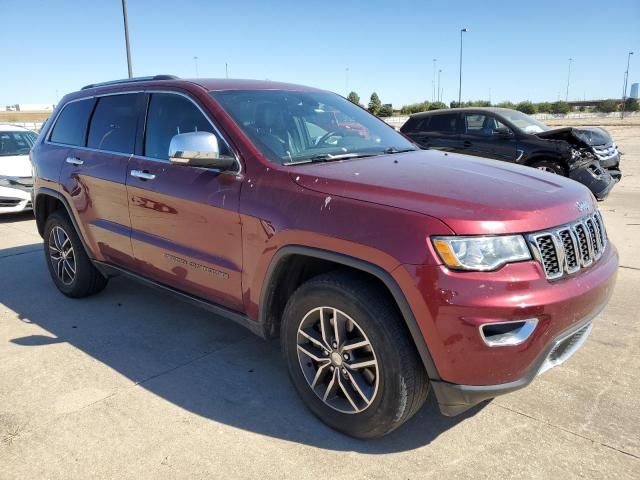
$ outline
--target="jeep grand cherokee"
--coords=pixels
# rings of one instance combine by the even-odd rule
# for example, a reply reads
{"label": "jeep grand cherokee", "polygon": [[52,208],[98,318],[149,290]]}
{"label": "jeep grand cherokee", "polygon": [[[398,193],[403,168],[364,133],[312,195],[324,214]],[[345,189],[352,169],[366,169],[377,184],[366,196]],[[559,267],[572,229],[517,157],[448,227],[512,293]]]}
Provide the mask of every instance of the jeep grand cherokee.
{"label": "jeep grand cherokee", "polygon": [[68,297],[82,297],[102,291],[111,275],[122,274],[163,288],[244,326],[266,338],[279,336],[292,382],[309,409],[330,426],[355,437],[367,438],[385,435],[412,417],[432,389],[444,415],[455,415],[484,400],[529,384],[537,375],[569,358],[589,335],[592,321],[607,302],[614,286],[618,260],[593,196],[584,186],[560,176],[552,176],[524,167],[439,151],[422,151],[380,120],[338,95],[317,89],[266,81],[212,80],[158,76],[88,86],[63,98],[31,152],[35,174],[34,201],[38,230],[43,237],[46,263],[56,287]]}

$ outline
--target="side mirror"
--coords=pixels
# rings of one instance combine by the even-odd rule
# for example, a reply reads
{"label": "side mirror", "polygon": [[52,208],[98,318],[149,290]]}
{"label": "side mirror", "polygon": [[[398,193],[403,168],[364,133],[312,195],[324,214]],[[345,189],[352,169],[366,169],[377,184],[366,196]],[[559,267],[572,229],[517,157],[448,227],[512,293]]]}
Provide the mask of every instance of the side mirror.
{"label": "side mirror", "polygon": [[188,166],[207,167],[217,168],[221,170],[231,170],[237,163],[234,157],[220,155],[218,141],[216,136],[209,132],[189,132],[191,133],[177,134],[171,139],[168,156],[171,163]]}
{"label": "side mirror", "polygon": [[511,136],[512,134],[511,130],[507,127],[498,127],[494,129],[493,128],[492,134],[496,136],[500,136],[504,137]]}

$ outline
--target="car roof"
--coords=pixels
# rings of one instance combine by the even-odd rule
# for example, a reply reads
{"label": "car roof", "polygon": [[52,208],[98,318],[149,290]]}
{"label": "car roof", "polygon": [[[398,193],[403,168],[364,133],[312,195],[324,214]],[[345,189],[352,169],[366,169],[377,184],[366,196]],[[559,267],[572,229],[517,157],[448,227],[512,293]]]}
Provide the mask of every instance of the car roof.
{"label": "car roof", "polygon": [[0,131],[8,132],[23,131],[32,131],[24,127],[18,125],[8,124],[0,124]]}
{"label": "car roof", "polygon": [[322,91],[321,89],[295,84],[265,80],[237,79],[199,78],[188,78],[184,79],[169,75],[158,75],[153,77],[142,77],[110,81],[92,84],[86,86],[81,89],[82,94],[94,94],[103,90],[117,88],[120,90],[160,87],[171,87],[198,86],[209,91],[246,90],[275,90],[298,91]]}
{"label": "car roof", "polygon": [[421,112],[411,115],[412,118],[419,118],[435,114],[445,113],[474,112],[488,112],[500,114],[500,113],[509,111],[513,111],[513,109],[504,108],[496,107],[465,107],[463,108],[440,109]]}

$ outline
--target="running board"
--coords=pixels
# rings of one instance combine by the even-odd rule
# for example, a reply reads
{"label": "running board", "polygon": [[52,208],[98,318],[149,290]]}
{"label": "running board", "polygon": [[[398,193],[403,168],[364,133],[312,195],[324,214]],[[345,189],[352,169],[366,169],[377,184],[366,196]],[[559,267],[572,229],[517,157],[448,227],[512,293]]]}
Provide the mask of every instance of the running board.
{"label": "running board", "polygon": [[199,307],[226,318],[246,328],[255,334],[265,339],[267,336],[262,324],[257,321],[252,320],[244,314],[230,309],[221,305],[202,299],[161,283],[155,281],[120,267],[115,266],[111,264],[93,260],[96,267],[106,276],[112,276],[121,274],[127,277],[161,291],[168,292],[185,301]]}

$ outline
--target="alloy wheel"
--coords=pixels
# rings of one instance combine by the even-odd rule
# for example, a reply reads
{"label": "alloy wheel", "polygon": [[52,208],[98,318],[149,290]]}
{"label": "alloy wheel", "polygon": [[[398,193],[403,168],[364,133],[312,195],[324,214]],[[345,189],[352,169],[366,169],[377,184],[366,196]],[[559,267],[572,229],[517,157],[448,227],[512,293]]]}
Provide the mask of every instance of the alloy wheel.
{"label": "alloy wheel", "polygon": [[50,258],[58,279],[65,285],[69,285],[74,281],[76,274],[76,262],[74,250],[70,239],[66,232],[59,226],[55,226],[50,232],[48,245]]}
{"label": "alloy wheel", "polygon": [[377,394],[379,381],[379,369],[376,355],[368,338],[360,326],[349,316],[336,308],[323,306],[315,308],[305,315],[299,325],[297,335],[297,351],[299,363],[308,385],[326,405],[340,412],[349,414],[360,413],[370,406]]}

